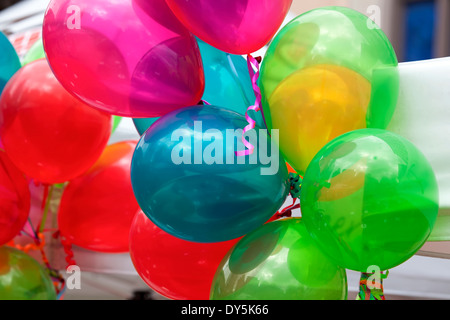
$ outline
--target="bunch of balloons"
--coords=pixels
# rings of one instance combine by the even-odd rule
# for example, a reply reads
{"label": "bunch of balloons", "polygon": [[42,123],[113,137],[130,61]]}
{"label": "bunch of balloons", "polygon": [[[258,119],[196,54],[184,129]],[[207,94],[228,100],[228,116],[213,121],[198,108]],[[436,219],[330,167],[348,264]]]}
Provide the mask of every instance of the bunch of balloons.
{"label": "bunch of balloons", "polygon": [[[348,299],[346,268],[364,273],[373,265],[384,271],[403,263],[418,251],[430,235],[438,212],[437,182],[429,162],[412,143],[386,129],[396,107],[399,85],[396,54],[385,34],[362,14],[344,7],[324,7],[301,14],[277,32],[289,10],[292,0],[117,0],[51,0],[45,15],[42,37],[8,79],[0,100],[0,137],[2,144],[0,182],[8,195],[1,200],[0,224],[12,232],[0,240],[0,245],[9,242],[25,225],[30,202],[25,176],[44,185],[66,183],[57,214],[59,233],[65,243],[104,253],[129,252],[137,273],[152,289],[171,299],[301,299]],[[132,118],[141,139],[107,145],[114,125],[123,117]],[[14,250],[4,246],[0,251],[0,297],[4,278],[11,272]],[[250,55],[267,44],[268,49],[260,64]],[[299,198],[302,217],[288,216]],[[37,292],[48,292],[44,274]],[[291,196],[295,204],[281,209]]]}

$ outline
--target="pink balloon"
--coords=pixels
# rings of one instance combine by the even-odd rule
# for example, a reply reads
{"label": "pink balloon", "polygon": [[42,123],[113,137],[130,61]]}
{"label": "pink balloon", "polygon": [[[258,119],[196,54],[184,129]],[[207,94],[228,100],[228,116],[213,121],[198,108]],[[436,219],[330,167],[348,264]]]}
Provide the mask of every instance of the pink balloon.
{"label": "pink balloon", "polygon": [[204,41],[213,46],[223,51],[234,54],[248,54],[257,51],[270,41],[280,27],[288,12],[293,0],[192,0],[188,1],[184,0],[166,0],[167,3],[178,18],[191,32]]}
{"label": "pink balloon", "polygon": [[194,36],[178,21],[163,0],[51,0],[44,18],[43,31],[43,42],[47,58],[56,77],[67,90],[89,105],[114,115],[129,117],[157,117],[179,108],[197,104],[201,99],[204,88],[204,76],[200,52]]}

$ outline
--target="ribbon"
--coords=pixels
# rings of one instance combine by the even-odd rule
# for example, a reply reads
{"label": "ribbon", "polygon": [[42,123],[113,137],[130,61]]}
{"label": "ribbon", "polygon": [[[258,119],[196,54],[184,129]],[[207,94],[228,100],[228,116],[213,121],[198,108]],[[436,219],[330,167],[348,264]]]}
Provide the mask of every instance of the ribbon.
{"label": "ribbon", "polygon": [[296,198],[300,198],[301,188],[303,177],[300,175],[296,173],[291,173],[293,172],[289,173],[290,193],[290,194],[294,199]]}
{"label": "ribbon", "polygon": [[[378,277],[375,277],[376,273],[361,273],[360,283],[358,297],[357,295],[356,300],[385,300],[383,285],[383,279],[386,279],[388,275],[388,271],[386,274],[380,273]],[[379,282],[377,281],[379,278]]]}
{"label": "ribbon", "polygon": [[[249,111],[253,111],[258,112],[261,110],[261,101],[262,97],[261,92],[257,84],[259,76],[259,64],[258,60],[253,57],[248,53],[247,60],[247,64],[252,84],[256,99],[254,105],[248,107],[245,115],[246,119],[249,124],[243,129],[242,141],[247,150],[237,151],[235,152],[236,156],[244,156],[251,155],[254,150],[254,146],[249,142],[245,138],[245,133],[255,128],[256,123],[249,115]],[[257,71],[255,73],[254,67]]]}

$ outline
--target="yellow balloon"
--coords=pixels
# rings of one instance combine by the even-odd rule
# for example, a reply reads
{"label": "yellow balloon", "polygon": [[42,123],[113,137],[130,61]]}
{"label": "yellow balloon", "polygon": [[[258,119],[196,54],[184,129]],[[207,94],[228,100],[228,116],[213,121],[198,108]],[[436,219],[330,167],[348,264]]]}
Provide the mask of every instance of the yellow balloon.
{"label": "yellow balloon", "polygon": [[343,66],[321,64],[299,70],[286,78],[278,85],[268,100],[268,109],[271,121],[268,125],[274,129],[279,129],[280,147],[285,158],[299,174],[303,175],[311,160],[325,144],[344,133],[358,129],[366,128],[366,115],[371,96],[371,85],[369,81],[359,74]]}

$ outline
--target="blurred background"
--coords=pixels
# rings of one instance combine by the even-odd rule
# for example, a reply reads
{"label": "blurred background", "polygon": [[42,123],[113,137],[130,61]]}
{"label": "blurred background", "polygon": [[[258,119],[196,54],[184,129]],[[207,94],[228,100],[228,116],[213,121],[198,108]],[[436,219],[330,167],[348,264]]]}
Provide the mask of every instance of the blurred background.
{"label": "blurred background", "polygon": [[294,0],[292,10],[294,13],[298,14],[317,7],[333,5],[344,6],[353,8],[367,15],[377,22],[393,44],[400,62],[420,60],[450,56],[450,0],[324,0],[308,1]]}
{"label": "blurred background", "polygon": [[[317,7],[333,5],[350,7],[360,11],[379,24],[393,44],[400,62],[412,62],[450,56],[450,0],[294,0],[285,24],[302,13]],[[418,254],[402,265],[390,271],[390,276],[384,281],[386,299],[450,299],[450,210],[444,207],[440,213],[441,218],[440,227],[434,234],[433,241],[426,244]],[[130,299],[143,300],[164,298],[151,290],[140,278],[135,271],[128,254],[102,254],[75,248],[75,257],[82,271],[80,290],[66,290],[65,300],[88,299]],[[40,39],[43,16],[49,0],[0,0],[0,31],[6,34],[18,52],[19,57],[23,57],[36,40]],[[139,138],[131,120],[124,118],[111,138],[111,143],[126,140]],[[359,282],[359,273],[348,271],[349,299],[355,298]],[[53,264],[61,263],[63,269],[64,253],[56,249],[49,254]],[[263,56],[266,48],[263,48],[255,54]]]}

